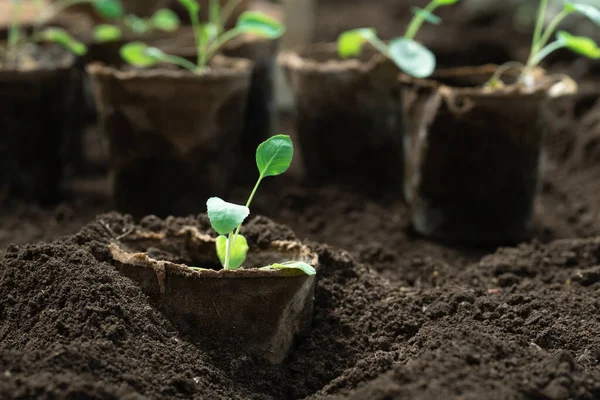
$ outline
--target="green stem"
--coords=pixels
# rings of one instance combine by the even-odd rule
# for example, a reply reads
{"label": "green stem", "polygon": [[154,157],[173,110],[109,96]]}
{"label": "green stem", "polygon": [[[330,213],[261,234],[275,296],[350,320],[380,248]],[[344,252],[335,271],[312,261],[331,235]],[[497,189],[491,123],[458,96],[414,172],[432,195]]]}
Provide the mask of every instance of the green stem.
{"label": "green stem", "polygon": [[369,39],[369,43],[377,50],[384,55],[388,57],[389,57],[389,50],[387,45],[377,37],[376,37]]}
{"label": "green stem", "polygon": [[240,29],[235,28],[226,32],[222,35],[217,38],[207,47],[206,54],[206,61],[212,57],[219,49],[222,46],[229,41],[243,33]]}
{"label": "green stem", "polygon": [[13,62],[16,57],[16,49],[19,37],[20,32],[19,25],[20,19],[20,15],[22,8],[22,2],[17,2],[19,3],[14,4],[13,12],[11,18],[11,23],[8,38],[7,58],[7,62],[9,65]]}
{"label": "green stem", "polygon": [[242,0],[229,0],[223,9],[221,13],[220,24],[221,31],[220,34],[224,29],[224,27],[235,10],[240,4]]}
{"label": "green stem", "polygon": [[566,46],[563,42],[559,41],[555,41],[547,46],[540,50],[527,66],[529,70],[536,66],[546,57],[553,52],[557,50]]}
{"label": "green stem", "polygon": [[537,19],[532,42],[530,56],[531,60],[540,49],[539,44],[542,34],[544,23],[545,17],[545,13],[547,8],[548,0],[541,0],[540,5],[538,11],[538,17]]}
{"label": "green stem", "polygon": [[171,55],[167,55],[164,57],[164,61],[180,66],[184,68],[193,72],[198,72],[199,68],[197,65],[192,62],[191,62],[184,58],[177,56]]}
{"label": "green stem", "polygon": [[231,249],[235,240],[235,237],[233,241],[232,240],[232,234],[230,233],[227,238],[226,241],[226,252],[225,257],[224,268],[225,270],[229,269],[230,257],[231,253]]}
{"label": "green stem", "polygon": [[198,67],[203,68],[203,65],[201,64],[202,58],[201,54],[203,50],[203,43],[202,36],[201,27],[198,14],[198,10],[194,10],[188,9],[191,23],[193,32],[194,39],[197,51],[197,63],[196,63]]}
{"label": "green stem", "polygon": [[[245,207],[249,207],[253,198],[256,193],[259,186],[261,182],[264,177],[263,175],[260,175],[248,199]],[[238,225],[234,233],[232,246],[234,245],[238,235],[241,228],[241,224],[239,225]]]}
{"label": "green stem", "polygon": [[[416,35],[421,27],[425,20],[423,16],[416,14],[411,21],[404,36],[404,38],[408,39],[413,40]],[[434,0],[426,6],[424,10],[428,12],[433,13],[439,5],[436,0]]]}
{"label": "green stem", "polygon": [[209,23],[214,24],[216,28],[217,36],[223,32],[223,27],[221,23],[221,10],[219,0],[210,0],[209,9]]}
{"label": "green stem", "polygon": [[545,46],[549,41],[551,36],[556,29],[559,25],[572,11],[562,10],[551,22],[548,26],[537,44],[537,49],[539,50]]}

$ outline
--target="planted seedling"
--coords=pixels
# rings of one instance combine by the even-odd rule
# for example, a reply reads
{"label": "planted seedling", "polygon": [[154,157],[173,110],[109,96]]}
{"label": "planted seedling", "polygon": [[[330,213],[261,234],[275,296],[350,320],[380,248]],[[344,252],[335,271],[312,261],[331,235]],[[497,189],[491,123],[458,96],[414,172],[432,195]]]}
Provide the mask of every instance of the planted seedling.
{"label": "planted seedling", "polygon": [[250,34],[270,39],[277,39],[284,33],[285,29],[278,21],[264,13],[253,11],[247,11],[241,14],[237,21],[236,26],[230,30],[224,31],[224,22],[230,7],[226,7],[222,10],[218,1],[211,1],[209,23],[200,23],[198,14],[200,7],[196,0],[178,0],[189,12],[197,53],[196,64],[181,57],[166,54],[157,48],[149,46],[139,41],[129,43],[121,48],[121,55],[126,62],[137,67],[150,67],[160,63],[167,63],[174,64],[198,74],[204,73],[207,69],[208,63],[221,47],[229,41],[243,34]]}
{"label": "planted seedling", "polygon": [[[241,225],[250,213],[249,206],[260,184],[265,177],[279,175],[285,172],[290,166],[293,156],[293,143],[288,135],[277,135],[270,138],[258,146],[256,153],[256,162],[259,173],[258,179],[245,205],[239,205],[227,202],[217,197],[211,197],[207,202],[207,210],[211,225],[219,235],[216,240],[216,248],[217,254],[225,270],[235,270],[242,266],[246,258],[248,247],[246,238],[240,233]],[[298,261],[287,261],[289,262],[277,263],[264,267],[260,269],[297,269],[308,275],[316,274],[314,267],[306,263]]]}
{"label": "planted seedling", "polygon": [[486,85],[490,88],[496,88],[503,85],[501,78],[502,74],[511,69],[522,69],[519,82],[527,87],[535,83],[532,73],[533,69],[552,53],[560,49],[565,48],[592,59],[600,59],[600,49],[593,39],[582,36],[576,36],[564,31],[557,32],[554,41],[550,42],[556,30],[562,21],[571,14],[582,14],[600,27],[600,10],[593,6],[570,1],[565,1],[563,9],[555,16],[544,30],[544,23],[548,5],[548,0],[541,0],[538,10],[537,20],[534,32],[530,54],[526,64],[511,62],[505,64],[500,67]]}
{"label": "planted seedling", "polygon": [[341,57],[346,58],[360,54],[365,43],[369,43],[378,51],[390,59],[405,73],[418,78],[425,78],[432,74],[436,66],[436,57],[428,48],[413,40],[425,21],[434,24],[441,24],[441,19],[433,13],[438,7],[456,4],[459,0],[434,0],[424,8],[413,7],[414,16],[409,25],[404,36],[393,39],[387,44],[378,38],[374,28],[360,28],[344,32],[338,38],[338,51]]}
{"label": "planted seedling", "polygon": [[125,34],[147,35],[155,31],[172,32],[176,31],[180,25],[179,17],[171,9],[159,9],[150,18],[142,18],[132,14],[126,15],[122,20],[115,24],[101,24],[95,27],[93,35],[96,42],[108,42],[118,40]]}
{"label": "planted seedling", "polygon": [[38,16],[34,22],[32,32],[28,33],[21,25],[20,21],[23,4],[22,0],[11,0],[13,5],[12,10],[11,22],[9,30],[8,39],[5,46],[0,45],[0,66],[5,65],[13,65],[19,53],[23,47],[30,43],[47,42],[54,42],[59,44],[76,55],[82,55],[86,53],[87,49],[85,45],[74,38],[63,29],[55,27],[42,28],[40,27],[66,9],[74,5],[86,3],[92,4],[98,13],[107,18],[116,18],[122,15],[123,9],[121,3],[117,0],[60,0],[49,4],[40,1],[35,2],[38,13]]}

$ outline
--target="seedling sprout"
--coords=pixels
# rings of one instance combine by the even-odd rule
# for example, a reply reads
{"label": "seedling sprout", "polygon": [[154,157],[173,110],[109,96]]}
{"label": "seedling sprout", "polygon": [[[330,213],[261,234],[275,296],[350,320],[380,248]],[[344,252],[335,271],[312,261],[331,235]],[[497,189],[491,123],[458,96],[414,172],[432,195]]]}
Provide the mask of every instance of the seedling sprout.
{"label": "seedling sprout", "polygon": [[[227,202],[217,197],[210,197],[207,202],[207,211],[212,227],[219,235],[216,240],[216,248],[217,254],[225,270],[235,270],[242,266],[246,258],[248,247],[246,238],[240,233],[241,225],[250,213],[249,207],[261,182],[265,177],[279,175],[285,172],[290,166],[293,156],[293,143],[288,135],[277,135],[270,138],[258,146],[256,153],[256,162],[259,173],[259,177],[245,205],[239,205]],[[300,261],[288,261],[267,266],[259,269],[297,269],[308,275],[316,274],[315,267]]]}
{"label": "seedling sprout", "polygon": [[[206,71],[209,61],[225,43],[243,34],[251,34],[270,39],[276,39],[283,35],[285,29],[283,25],[265,13],[254,11],[243,12],[238,19],[235,27],[228,31],[224,30],[225,19],[232,13],[234,7],[228,5],[221,10],[219,1],[211,0],[209,13],[210,17],[208,23],[200,23],[198,14],[200,7],[196,0],[178,0],[189,11],[197,54],[196,64],[182,57],[166,54],[159,49],[138,41],[129,43],[121,48],[121,54],[124,60],[135,67],[150,67],[162,62],[174,64],[198,74],[202,74]],[[240,2],[237,0],[232,0],[233,4]]]}
{"label": "seedling sprout", "polygon": [[529,57],[525,65],[517,62],[510,62],[499,67],[495,74],[488,82],[486,86],[494,88],[502,85],[501,77],[507,70],[515,68],[521,68],[522,72],[519,81],[527,86],[534,82],[531,76],[532,70],[542,62],[547,56],[556,51],[563,48],[567,48],[581,55],[594,59],[600,59],[600,49],[592,39],[582,36],[576,36],[564,31],[558,31],[555,36],[555,40],[551,42],[550,41],[554,33],[562,21],[571,14],[577,13],[586,17],[600,27],[600,10],[593,6],[586,4],[582,4],[570,1],[565,1],[563,9],[552,20],[544,30],[544,23],[549,0],[541,0],[538,10],[537,20],[535,28]]}
{"label": "seedling sprout", "polygon": [[338,52],[342,58],[347,58],[360,54],[365,43],[369,43],[378,51],[390,59],[405,73],[418,78],[425,78],[432,74],[436,66],[436,59],[434,54],[424,46],[413,40],[425,21],[434,24],[441,24],[441,19],[433,13],[438,7],[456,4],[459,0],[434,0],[423,9],[415,7],[413,9],[414,16],[409,25],[404,36],[396,38],[390,41],[389,45],[378,38],[374,28],[361,28],[343,32],[338,39]]}
{"label": "seedling sprout", "polygon": [[15,62],[16,57],[20,47],[28,43],[37,42],[54,42],[60,44],[68,50],[77,55],[82,55],[86,53],[87,49],[85,45],[72,37],[63,28],[50,27],[41,30],[41,26],[49,21],[61,12],[74,5],[86,3],[92,4],[97,12],[101,15],[107,18],[116,18],[123,14],[123,9],[121,3],[117,0],[60,0],[48,5],[38,0],[34,3],[39,14],[34,23],[32,33],[28,34],[22,29],[20,21],[23,4],[22,0],[11,0],[13,5],[10,25],[6,49],[0,48],[0,65],[4,64],[11,65]]}
{"label": "seedling sprout", "polygon": [[132,14],[126,15],[118,24],[101,24],[96,26],[93,33],[94,39],[98,42],[106,42],[118,40],[122,37],[124,32],[142,35],[151,33],[157,30],[167,32],[172,32],[177,30],[180,25],[179,17],[171,9],[159,9],[150,18],[142,18]]}

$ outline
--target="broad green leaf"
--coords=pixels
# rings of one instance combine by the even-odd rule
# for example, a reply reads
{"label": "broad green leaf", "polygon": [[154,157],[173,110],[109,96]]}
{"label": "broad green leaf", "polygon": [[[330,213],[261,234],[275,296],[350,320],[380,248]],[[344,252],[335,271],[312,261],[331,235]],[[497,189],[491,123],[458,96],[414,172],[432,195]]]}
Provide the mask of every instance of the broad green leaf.
{"label": "broad green leaf", "polygon": [[174,31],[178,29],[180,25],[180,20],[176,13],[169,9],[160,9],[154,13],[151,19],[153,26],[158,29],[165,31]]}
{"label": "broad green leaf", "polygon": [[108,19],[116,19],[122,17],[124,13],[123,4],[118,0],[96,0],[92,3],[97,12],[102,16]]}
{"label": "broad green leaf", "polygon": [[410,75],[419,78],[425,78],[429,76],[434,72],[436,65],[436,61],[435,57],[431,51],[417,42],[406,38],[397,38],[392,41],[389,46],[389,56],[401,70]]}
{"label": "broad green leaf", "polygon": [[600,59],[600,49],[595,42],[591,39],[586,37],[580,36],[574,36],[569,33],[564,31],[557,32],[557,37],[558,41],[565,45],[564,46],[577,53],[593,59]]}
{"label": "broad green leaf", "polygon": [[571,12],[577,12],[585,16],[595,23],[596,25],[600,26],[600,10],[593,6],[585,4],[581,4],[572,2],[565,2],[565,10]]}
{"label": "broad green leaf", "polygon": [[207,210],[211,225],[215,231],[221,235],[225,235],[231,233],[236,227],[242,223],[249,214],[249,209],[247,207],[227,202],[217,197],[208,198],[207,205]]}
{"label": "broad green leaf", "polygon": [[128,15],[124,17],[124,24],[134,33],[139,34],[143,34],[147,32],[150,28],[149,24],[146,20],[142,18],[132,14],[128,14]]}
{"label": "broad green leaf", "polygon": [[412,13],[422,18],[426,21],[430,23],[435,25],[439,25],[441,22],[441,18],[429,11],[421,8],[416,7],[412,7]]}
{"label": "broad green leaf", "polygon": [[181,4],[187,9],[190,14],[197,14],[199,11],[200,7],[196,0],[178,0],[180,4]]}
{"label": "broad green leaf", "polygon": [[93,36],[96,42],[107,42],[116,40],[120,38],[122,33],[120,28],[114,25],[104,24],[99,24],[94,29]]}
{"label": "broad green leaf", "polygon": [[[244,263],[249,248],[247,242],[246,238],[242,235],[238,234],[235,241],[234,245],[230,252],[229,269],[235,270],[239,268]],[[226,236],[221,235],[216,238],[216,246],[217,254],[223,266],[225,265],[226,245],[227,240]]]}
{"label": "broad green leaf", "polygon": [[39,38],[46,41],[58,43],[73,53],[79,56],[86,54],[87,48],[84,44],[75,39],[71,36],[64,30],[60,28],[47,28],[39,33]]}
{"label": "broad green leaf", "polygon": [[316,271],[314,267],[306,263],[299,261],[288,261],[290,262],[277,263],[270,265],[266,267],[262,267],[261,269],[295,269],[299,270],[303,272],[307,275],[315,275]]}
{"label": "broad green leaf", "polygon": [[456,4],[459,0],[435,0],[435,4],[439,6],[443,6]]}
{"label": "broad green leaf", "polygon": [[376,31],[372,28],[361,28],[357,29],[351,30],[342,33],[338,38],[338,52],[341,57],[345,58],[355,56],[361,53],[363,44],[368,41],[376,38]]}
{"label": "broad green leaf", "polygon": [[256,152],[256,163],[261,177],[274,176],[284,173],[288,169],[291,164],[293,156],[293,144],[289,136],[279,134],[268,139],[259,145]]}
{"label": "broad green leaf", "polygon": [[246,11],[241,14],[237,21],[236,28],[245,33],[252,34],[271,39],[276,39],[282,36],[285,31],[285,26],[275,19],[264,13],[255,11]]}
{"label": "broad green leaf", "polygon": [[121,47],[120,52],[123,59],[128,63],[134,66],[139,67],[148,67],[156,64],[159,60],[154,56],[150,53],[148,53],[149,46],[142,42],[136,41],[127,44]]}

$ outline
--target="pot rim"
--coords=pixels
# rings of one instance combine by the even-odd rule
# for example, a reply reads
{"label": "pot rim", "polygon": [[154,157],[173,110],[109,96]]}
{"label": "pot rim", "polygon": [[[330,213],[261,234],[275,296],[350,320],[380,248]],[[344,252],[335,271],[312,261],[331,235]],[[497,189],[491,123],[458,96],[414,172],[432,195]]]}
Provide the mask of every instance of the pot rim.
{"label": "pot rim", "polygon": [[[53,59],[52,66],[41,65],[39,64],[34,68],[21,69],[17,67],[5,68],[0,66],[0,77],[4,78],[8,78],[12,76],[39,76],[50,75],[58,71],[64,71],[69,70],[74,66],[76,58],[74,54],[65,49],[61,48],[61,57],[55,61]],[[40,50],[44,48],[44,46],[40,46]]]}

